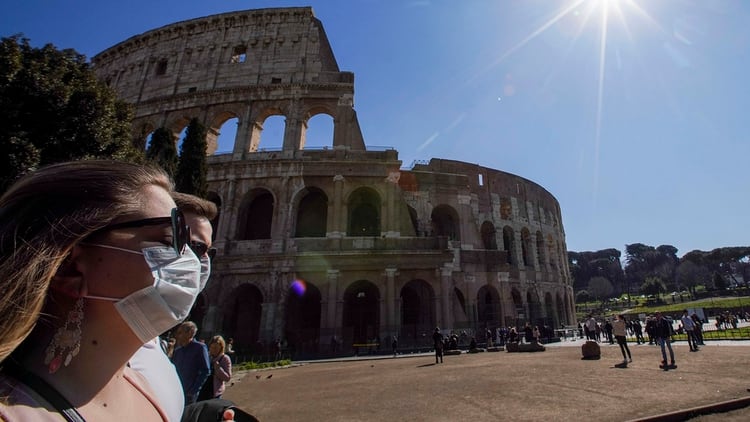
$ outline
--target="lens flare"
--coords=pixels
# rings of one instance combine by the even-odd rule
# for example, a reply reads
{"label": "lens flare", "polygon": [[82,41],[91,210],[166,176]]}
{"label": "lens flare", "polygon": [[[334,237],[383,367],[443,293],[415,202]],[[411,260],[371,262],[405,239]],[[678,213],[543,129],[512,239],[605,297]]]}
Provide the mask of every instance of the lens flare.
{"label": "lens flare", "polygon": [[305,281],[300,279],[295,279],[291,285],[290,288],[297,296],[303,296],[307,288]]}

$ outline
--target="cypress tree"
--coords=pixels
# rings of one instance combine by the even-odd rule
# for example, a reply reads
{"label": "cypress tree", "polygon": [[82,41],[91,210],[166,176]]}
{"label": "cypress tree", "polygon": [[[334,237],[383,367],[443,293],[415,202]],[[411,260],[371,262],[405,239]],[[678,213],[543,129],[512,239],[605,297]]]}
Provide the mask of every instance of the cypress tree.
{"label": "cypress tree", "polygon": [[150,161],[155,163],[165,170],[173,179],[175,177],[178,165],[178,157],[177,150],[172,133],[164,127],[160,127],[153,132],[150,144],[146,152],[146,158]]}
{"label": "cypress tree", "polygon": [[180,157],[175,178],[176,190],[180,192],[191,194],[204,198],[207,196],[207,183],[206,179],[207,169],[206,151],[207,147],[206,137],[207,131],[204,125],[200,123],[197,118],[193,118],[190,122],[180,149]]}

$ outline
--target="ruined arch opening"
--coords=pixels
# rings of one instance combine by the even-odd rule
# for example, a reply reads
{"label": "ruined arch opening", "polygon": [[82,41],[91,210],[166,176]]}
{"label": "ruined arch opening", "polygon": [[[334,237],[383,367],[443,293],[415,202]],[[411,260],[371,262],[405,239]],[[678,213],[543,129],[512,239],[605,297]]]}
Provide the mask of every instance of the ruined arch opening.
{"label": "ruined arch opening", "polygon": [[267,117],[260,124],[255,127],[257,139],[256,144],[255,144],[258,151],[278,151],[282,149],[286,125],[286,116],[274,114]]}
{"label": "ruined arch opening", "polygon": [[345,349],[354,344],[363,344],[368,342],[373,339],[379,338],[379,311],[380,293],[376,285],[369,281],[365,280],[359,280],[348,286],[344,293],[343,315],[342,328],[343,346]]}
{"label": "ruined arch opening", "polygon": [[433,232],[435,236],[443,236],[447,237],[451,240],[460,240],[459,221],[458,214],[453,207],[446,205],[439,205],[432,210],[431,217]]}
{"label": "ruined arch opening", "polygon": [[312,111],[318,113],[311,116],[303,127],[302,136],[300,143],[300,149],[331,149],[333,146],[334,118],[324,111]]}
{"label": "ruined arch opening", "polygon": [[224,112],[217,116],[211,124],[207,133],[207,155],[231,153],[233,151],[238,127],[240,123],[238,117],[233,114],[228,112]]}
{"label": "ruined arch opening", "polygon": [[369,188],[359,188],[350,195],[348,203],[348,212],[349,212],[347,236],[380,236],[380,217],[381,201],[379,195],[373,190]]}
{"label": "ruined arch opening", "polygon": [[528,290],[526,295],[526,299],[528,306],[528,314],[527,321],[533,325],[537,325],[542,326],[543,324],[541,304],[540,299],[536,293],[531,290]]}
{"label": "ruined arch opening", "polygon": [[327,229],[328,198],[322,190],[315,188],[308,188],[301,199],[298,206],[297,217],[295,231],[295,237],[325,237]]}
{"label": "ruined arch opening", "polygon": [[274,208],[274,199],[271,193],[264,189],[255,189],[246,195],[242,202],[240,214],[240,220],[238,226],[239,240],[247,240],[270,239]]}
{"label": "ruined arch opening", "polygon": [[400,293],[401,305],[401,327],[400,338],[408,344],[415,345],[419,343],[423,333],[430,334],[436,325],[434,300],[435,294],[431,286],[425,280],[411,280],[403,286]]}
{"label": "ruined arch opening", "polygon": [[490,328],[502,323],[501,318],[502,314],[501,309],[500,298],[497,290],[494,286],[484,285],[477,293],[477,320],[480,328]]}
{"label": "ruined arch opening", "polygon": [[285,336],[289,348],[294,356],[306,356],[318,352],[318,342],[320,334],[321,300],[321,294],[318,288],[314,284],[300,280],[295,280],[289,288],[287,296]]}
{"label": "ruined arch opening", "polygon": [[265,351],[257,347],[260,338],[260,325],[262,312],[263,296],[260,290],[256,286],[249,284],[244,284],[234,289],[229,296],[228,295],[223,307],[224,314],[223,329],[226,338],[232,337],[234,340],[235,348],[240,352],[262,353]]}
{"label": "ruined arch opening", "polygon": [[495,225],[488,221],[485,221],[481,227],[481,236],[484,247],[484,249],[491,250],[497,250],[496,234]]}

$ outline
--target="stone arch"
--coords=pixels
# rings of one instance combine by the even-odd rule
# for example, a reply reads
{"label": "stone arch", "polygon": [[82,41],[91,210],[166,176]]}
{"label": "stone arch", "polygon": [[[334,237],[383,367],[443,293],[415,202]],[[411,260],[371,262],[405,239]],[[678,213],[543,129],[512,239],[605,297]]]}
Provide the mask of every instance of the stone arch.
{"label": "stone arch", "polygon": [[546,263],[545,252],[544,237],[541,231],[537,231],[535,236],[536,238],[536,247],[537,259],[542,270],[544,269]]}
{"label": "stone arch", "polygon": [[293,282],[289,289],[287,296],[285,325],[284,335],[291,351],[294,356],[315,354],[318,350],[320,333],[321,305],[321,294],[316,285],[298,279]]}
{"label": "stone arch", "polygon": [[526,301],[528,305],[528,310],[527,321],[534,325],[542,325],[537,323],[542,317],[542,307],[540,299],[535,291],[529,288],[526,293]]}
{"label": "stone arch", "polygon": [[[207,148],[206,155],[213,155],[218,150],[218,140],[222,129],[225,123],[232,119],[237,119],[237,126],[241,122],[239,121],[241,113],[239,110],[232,110],[231,107],[224,106],[224,108],[214,111],[212,115],[208,117],[206,126],[207,128],[207,137],[206,135]],[[236,129],[234,131],[236,134]]]}
{"label": "stone arch", "polygon": [[381,232],[381,199],[379,194],[373,189],[366,187],[360,187],[352,192],[348,199],[348,215],[347,236],[380,236]]}
{"label": "stone arch", "polygon": [[[324,104],[318,104],[309,108],[305,116],[304,123],[301,128],[301,138],[299,144],[299,149],[302,150],[308,148],[333,148],[333,134],[335,122],[335,112],[326,105]],[[317,124],[323,125],[319,122],[324,118],[324,116],[330,119],[331,132],[325,134],[326,141],[325,143],[317,142],[317,145],[308,145],[310,127],[313,121]],[[319,136],[324,135],[313,130],[314,134]]]}
{"label": "stone arch", "polygon": [[481,236],[484,248],[490,250],[497,250],[496,232],[495,227],[493,223],[489,221],[485,221],[481,227]]}
{"label": "stone arch", "polygon": [[260,188],[256,188],[247,193],[241,202],[239,215],[237,240],[246,240],[271,239],[275,199],[272,193],[266,189]]}
{"label": "stone arch", "polygon": [[514,230],[509,226],[505,226],[503,229],[503,246],[505,251],[507,252],[506,257],[507,263],[513,265],[515,264],[515,238]]}
{"label": "stone arch", "polygon": [[434,236],[445,236],[452,240],[460,240],[460,231],[459,227],[460,223],[458,214],[454,208],[448,205],[443,204],[436,207],[432,210],[431,217],[432,227]]}
{"label": "stone arch", "polygon": [[477,320],[479,327],[484,328],[486,327],[491,328],[496,326],[501,323],[502,312],[499,294],[496,288],[489,285],[485,285],[478,290],[476,299],[477,307]]}
{"label": "stone arch", "polygon": [[528,267],[533,265],[531,254],[531,238],[530,233],[528,229],[524,227],[521,231],[521,243],[522,261],[524,267]]}
{"label": "stone arch", "polygon": [[242,284],[234,289],[224,302],[223,309],[223,331],[226,337],[232,337],[235,342],[235,347],[240,351],[250,351],[261,354],[264,350],[258,350],[257,345],[260,338],[260,325],[262,313],[262,306],[264,299],[263,295],[258,287],[252,284]]}
{"label": "stone arch", "polygon": [[359,280],[349,285],[344,292],[342,331],[343,346],[346,350],[354,344],[362,343],[366,343],[374,338],[378,338],[379,334],[380,310],[379,311],[380,295],[378,287],[368,280]]}
{"label": "stone arch", "polygon": [[324,191],[318,188],[313,187],[309,187],[300,192],[295,226],[295,237],[325,237],[327,230],[328,198]]}
{"label": "stone arch", "polygon": [[133,122],[133,135],[134,145],[137,149],[141,151],[145,151],[147,147],[148,140],[152,133],[157,129],[157,125],[153,122],[149,120],[145,120],[138,123]]}
{"label": "stone arch", "polygon": [[[284,111],[276,105],[265,105],[264,107],[257,110],[257,111],[248,123],[250,125],[249,132],[249,143],[247,148],[247,152],[257,152],[260,146],[262,139],[262,134],[266,120],[270,117],[275,116],[287,117]],[[283,145],[283,138],[280,143]]]}
{"label": "stone arch", "polygon": [[415,345],[419,342],[423,333],[431,333],[436,325],[435,295],[434,290],[430,284],[423,280],[417,279],[410,281],[403,286],[400,292],[401,306],[401,324],[399,336],[401,340],[408,344]]}

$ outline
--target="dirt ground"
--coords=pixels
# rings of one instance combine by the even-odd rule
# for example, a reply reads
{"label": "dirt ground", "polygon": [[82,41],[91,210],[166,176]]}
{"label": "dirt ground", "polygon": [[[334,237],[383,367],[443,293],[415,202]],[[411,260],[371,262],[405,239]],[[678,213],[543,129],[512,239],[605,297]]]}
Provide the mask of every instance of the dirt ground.
{"label": "dirt ground", "polygon": [[[679,410],[750,396],[750,344],[710,344],[692,354],[685,343],[674,343],[678,369],[666,371],[657,368],[661,357],[658,346],[629,344],[634,360],[624,370],[613,366],[623,360],[617,345],[602,344],[601,360],[582,360],[580,341],[562,345],[548,346],[546,351],[534,353],[489,352],[445,357],[444,363],[436,365],[432,355],[401,356],[370,360],[365,357],[344,361],[309,363],[287,368],[245,372],[236,376],[224,396],[262,421],[477,421],[622,421],[637,420]],[[750,421],[750,407],[728,413],[699,417],[694,421]]]}

